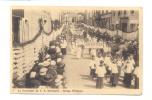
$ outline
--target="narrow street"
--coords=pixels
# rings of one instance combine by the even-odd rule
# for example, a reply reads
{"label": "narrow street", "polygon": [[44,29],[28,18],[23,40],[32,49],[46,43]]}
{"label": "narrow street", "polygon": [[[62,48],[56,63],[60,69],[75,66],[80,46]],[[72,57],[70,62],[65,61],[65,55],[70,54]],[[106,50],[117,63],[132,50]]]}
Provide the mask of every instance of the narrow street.
{"label": "narrow street", "polygon": [[[69,41],[68,43],[67,52],[67,54],[64,59],[65,65],[66,63],[65,71],[65,75],[67,82],[67,88],[78,89],[95,89],[96,87],[96,80],[94,80],[90,77],[89,73],[90,75],[90,71],[89,64],[91,59],[90,58],[89,52],[88,49],[85,49],[84,52],[84,56],[79,59],[76,58],[76,54],[77,50],[74,54],[71,54],[71,48],[70,50],[71,45]],[[104,89],[109,88],[111,88],[111,86],[109,82],[106,82],[108,80],[103,80],[105,81]],[[122,77],[120,82],[119,80],[119,85],[113,89],[117,88],[121,88],[122,86]],[[71,30],[76,30],[74,26],[72,27],[73,29]],[[76,32],[78,32],[77,30]]]}
{"label": "narrow street", "polygon": [[65,75],[67,79],[67,82],[68,88],[87,88],[87,89],[91,88],[95,88],[95,83],[94,81],[90,79],[89,74],[90,68],[89,70],[88,64],[89,66],[89,60],[88,58],[84,58],[78,59],[74,57],[76,56],[72,55],[67,55],[65,58],[66,67],[65,70],[65,72],[66,70]]}
{"label": "narrow street", "polygon": [[[85,88],[89,89],[90,88],[95,88],[95,81],[91,80],[90,75],[89,77],[90,70],[88,64],[89,66],[90,61],[89,54],[88,56],[88,52],[87,48],[85,51],[84,49],[84,57],[83,57],[79,59],[76,58],[76,54],[74,53],[75,54],[71,54],[71,48],[70,50],[71,45],[70,42],[68,43],[67,52],[68,54],[65,56],[64,61],[66,65],[65,70],[65,76],[67,80],[67,87],[70,88],[80,89],[81,88],[85,89]],[[76,30],[73,24],[72,23],[72,27],[69,29],[73,30],[73,33],[73,34],[75,33],[79,33],[76,31],[74,31],[75,29]],[[70,40],[69,38],[68,40]]]}

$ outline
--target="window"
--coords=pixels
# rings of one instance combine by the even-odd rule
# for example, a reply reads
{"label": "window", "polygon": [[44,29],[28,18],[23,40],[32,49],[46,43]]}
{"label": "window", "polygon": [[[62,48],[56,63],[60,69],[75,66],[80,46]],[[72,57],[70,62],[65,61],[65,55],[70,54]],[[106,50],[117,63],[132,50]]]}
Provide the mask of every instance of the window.
{"label": "window", "polygon": [[104,14],[104,10],[102,10],[102,14]]}
{"label": "window", "polygon": [[135,31],[135,24],[130,24],[130,30],[131,32]]}
{"label": "window", "polygon": [[20,41],[20,33],[19,32],[20,28],[19,30],[20,22],[20,17],[13,16],[12,19],[12,25],[13,39],[13,45],[18,45]]}
{"label": "window", "polygon": [[125,16],[127,13],[125,9],[124,14]]}
{"label": "window", "polygon": [[129,13],[134,14],[134,11],[133,10]]}
{"label": "window", "polygon": [[108,14],[108,10],[106,10],[106,14]]}
{"label": "window", "polygon": [[115,28],[113,24],[112,26],[112,30],[115,30]]}
{"label": "window", "polygon": [[13,16],[24,17],[24,10],[22,9],[14,9],[13,8],[12,13]]}
{"label": "window", "polygon": [[120,10],[118,13],[118,16],[122,15],[121,14]]}
{"label": "window", "polygon": [[113,16],[115,16],[115,12],[113,12]]}
{"label": "window", "polygon": [[[24,19],[24,10],[22,9],[13,9],[12,12],[12,25],[13,39],[13,44],[14,46],[19,44],[20,42],[20,21],[23,17]],[[26,23],[26,20],[25,21]]]}

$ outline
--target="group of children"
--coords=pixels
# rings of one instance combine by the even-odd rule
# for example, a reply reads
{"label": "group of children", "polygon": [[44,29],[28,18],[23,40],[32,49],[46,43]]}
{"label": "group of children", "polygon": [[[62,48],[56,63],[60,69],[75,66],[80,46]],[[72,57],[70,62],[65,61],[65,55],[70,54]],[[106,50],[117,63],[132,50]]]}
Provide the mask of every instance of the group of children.
{"label": "group of children", "polygon": [[[117,50],[122,53],[119,53],[114,50],[115,49],[120,49],[119,46],[120,43],[117,44],[117,39],[112,38],[108,38],[108,35],[104,37],[99,37],[96,35],[103,35],[95,32],[96,34],[89,33],[89,30],[87,34],[86,32],[86,38],[82,39],[76,39],[73,41],[72,42],[71,50],[73,54],[76,54],[76,58],[80,58],[83,57],[84,53],[84,50],[88,49],[91,60],[89,65],[90,69],[90,76],[94,79],[96,79],[96,87],[98,88],[102,88],[104,85],[104,79],[106,79],[106,82],[112,86],[113,87],[115,87],[120,84],[127,88],[131,88],[133,87],[137,89],[139,88],[140,68],[138,63],[137,58],[135,55],[137,51],[137,48],[132,47],[130,50],[126,51],[128,53],[126,53],[122,50]],[[91,43],[96,43],[97,45],[102,44],[101,46],[96,48],[96,47],[97,46]],[[118,48],[112,47],[113,43],[114,44],[118,46]],[[90,48],[89,45],[87,43],[91,44]],[[129,45],[125,44],[123,45],[127,46]],[[116,54],[118,53],[119,55]],[[125,58],[124,56],[125,54]]]}
{"label": "group of children", "polygon": [[[110,53],[105,54],[105,57],[102,53],[98,53],[97,56],[93,56],[91,60],[89,65],[90,71],[90,76],[94,79],[96,79],[96,88],[102,88],[104,86],[104,82],[109,83],[112,87],[116,87],[119,84],[124,84],[122,85],[128,88],[132,88],[133,85],[137,90],[139,87],[139,71],[140,71],[138,66],[136,66],[135,62],[132,55],[129,56],[128,59],[125,60],[122,58],[121,57],[113,58]],[[122,83],[117,83],[120,81],[122,81]],[[104,80],[105,78],[105,82]]]}
{"label": "group of children", "polygon": [[[84,43],[84,47],[89,47],[89,53],[91,60],[89,65],[90,71],[90,76],[94,79],[96,79],[96,87],[98,88],[102,88],[104,85],[104,79],[107,81],[105,82],[109,84],[113,87],[115,87],[120,84],[124,84],[122,85],[127,88],[131,88],[133,87],[137,89],[138,89],[140,84],[139,83],[140,75],[139,75],[141,68],[140,70],[138,59],[138,45],[135,40],[133,43],[124,40],[126,42],[119,43],[118,39],[116,37],[118,36],[112,37],[111,37],[105,32],[104,34],[102,33],[86,27],[86,39],[83,39],[87,41],[84,41],[91,44],[91,46],[90,47]],[[125,44],[125,50],[124,48],[121,48],[120,50],[120,44],[124,46]],[[103,44],[99,47],[97,46],[100,44]],[[119,42],[123,41],[123,39],[121,38],[119,39],[122,40]],[[92,44],[90,43],[96,43],[97,44]],[[113,46],[117,45],[116,46],[116,47]],[[129,48],[127,49],[126,49],[127,47]],[[117,50],[118,48],[118,52]]]}

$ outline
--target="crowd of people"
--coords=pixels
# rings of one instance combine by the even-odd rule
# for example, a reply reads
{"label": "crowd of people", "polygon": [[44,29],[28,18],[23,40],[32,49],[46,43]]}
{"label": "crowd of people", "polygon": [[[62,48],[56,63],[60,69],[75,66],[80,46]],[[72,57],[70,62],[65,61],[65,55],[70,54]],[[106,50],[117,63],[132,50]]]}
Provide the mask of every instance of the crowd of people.
{"label": "crowd of people", "polygon": [[[121,83],[124,87],[129,88],[133,88],[138,89],[140,84],[139,85],[140,74],[139,76],[140,70],[139,64],[138,41],[136,40],[125,40],[118,36],[116,36],[112,37],[107,34],[109,33],[101,33],[100,31],[96,30],[89,29],[85,27],[81,26],[82,27],[78,27],[84,32],[79,36],[74,36],[76,35],[71,33],[73,37],[69,38],[71,42],[69,43],[70,45],[70,49],[72,54],[75,54],[77,59],[83,58],[84,56],[84,50],[88,49],[88,53],[90,57],[90,64],[88,65],[90,69],[90,75],[91,79],[96,80],[96,88],[103,88],[106,82],[107,85],[107,83],[111,85],[111,87],[115,87],[119,85],[121,81]],[[65,65],[65,64],[63,60],[65,55],[67,54],[67,39],[65,35],[61,35],[56,38],[56,40],[50,42],[49,46],[43,46],[38,55],[38,60],[36,60],[34,65],[32,69],[26,75],[26,79],[25,83],[26,87],[31,88],[37,88],[41,86],[48,86],[54,88],[66,88],[66,79],[64,75],[65,69],[64,71]],[[89,42],[90,46],[87,44]],[[98,46],[95,45],[97,44]]]}
{"label": "crowd of people", "polygon": [[[43,87],[60,88],[66,88],[66,77],[64,75],[65,70],[63,69],[65,68],[64,57],[66,55],[66,51],[67,43],[65,37],[61,35],[62,36],[58,36],[58,38],[56,40],[52,41],[50,41],[49,46],[43,46],[39,52],[37,61],[36,59],[35,62],[35,63],[31,70],[25,75],[25,86],[23,87],[30,88],[36,88]],[[17,85],[20,83],[16,84]]]}
{"label": "crowd of people", "polygon": [[[118,81],[121,81],[123,85],[124,86],[128,88],[133,88],[133,87],[137,89],[139,88],[139,66],[135,66],[135,62],[132,55],[129,56],[127,60],[121,59],[123,58],[118,58],[116,59],[112,57],[110,53],[109,53],[104,56],[101,54],[96,55],[98,56],[93,56],[90,62],[89,66],[90,70],[90,74],[91,78],[96,80],[96,88],[102,88],[104,86],[104,82],[110,83],[111,85],[111,87],[115,87],[121,83]],[[105,82],[104,80],[105,78]]]}
{"label": "crowd of people", "polygon": [[[136,40],[126,40],[121,37],[117,35],[112,37],[106,32],[102,33],[98,30],[86,27],[82,26],[84,25],[78,24],[80,25],[77,25],[79,29],[83,31],[83,33],[81,36],[77,36],[77,38],[73,38],[73,40],[71,43],[71,48],[72,54],[75,50],[76,58],[79,58],[77,59],[83,58],[85,49],[88,49],[91,61],[90,62],[89,66],[90,70],[90,74],[91,78],[96,80],[96,88],[102,88],[104,85],[105,80],[106,82],[111,84],[111,87],[115,87],[118,85],[122,84],[124,87],[129,88],[134,88],[138,89],[139,87],[139,78],[140,69],[138,59],[139,61],[139,56],[138,41]],[[88,43],[92,45],[89,47],[88,48]],[[98,45],[100,46],[95,46]]]}
{"label": "crowd of people", "polygon": [[[98,88],[102,88],[104,85],[104,79],[109,80],[108,83],[110,83],[112,87],[116,87],[121,79],[122,78],[122,85],[128,88],[132,88],[133,87],[137,89],[139,88],[139,61],[138,63],[139,58],[138,55],[139,57],[138,50],[139,52],[138,45],[138,41],[136,40],[125,40],[119,36],[117,35],[113,37],[109,36],[107,32],[103,33],[102,33],[98,30],[89,29],[85,27],[86,28],[82,27],[87,30],[85,33],[84,38],[87,38],[88,41],[92,41],[97,43],[98,44],[101,42],[103,45],[97,48],[91,48],[90,46],[90,51],[89,53],[92,59],[89,66],[90,68],[90,75],[91,77],[96,79],[96,87]],[[91,46],[94,47],[94,45]]]}

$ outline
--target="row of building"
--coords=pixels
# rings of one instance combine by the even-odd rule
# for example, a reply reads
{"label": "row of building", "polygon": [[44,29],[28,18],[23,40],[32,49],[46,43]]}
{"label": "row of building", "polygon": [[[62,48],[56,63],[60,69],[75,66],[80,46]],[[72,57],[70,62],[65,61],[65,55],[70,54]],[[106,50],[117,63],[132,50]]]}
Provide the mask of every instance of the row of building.
{"label": "row of building", "polygon": [[128,33],[137,31],[138,30],[139,22],[139,11],[137,10],[92,10],[90,11],[86,10],[84,11],[72,12],[68,12],[65,14],[63,15],[66,15],[62,17],[64,17],[62,21],[65,22],[79,22],[87,24],[92,26],[96,26],[102,28],[106,28],[110,30],[120,30],[124,32],[128,32]]}
{"label": "row of building", "polygon": [[113,30],[119,29],[120,30],[124,32],[134,32],[138,30],[139,22],[139,12],[134,10],[122,10],[118,11],[111,11],[101,15],[101,27],[107,28]]}
{"label": "row of building", "polygon": [[[103,28],[106,28],[110,30],[120,30],[124,32],[134,32],[138,30],[139,22],[139,11],[133,10],[115,10],[107,11],[109,10],[104,11],[106,10],[102,10],[100,11],[94,11],[92,17],[92,23],[86,23],[88,24]],[[90,20],[90,18],[85,18],[88,19]]]}

